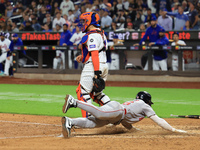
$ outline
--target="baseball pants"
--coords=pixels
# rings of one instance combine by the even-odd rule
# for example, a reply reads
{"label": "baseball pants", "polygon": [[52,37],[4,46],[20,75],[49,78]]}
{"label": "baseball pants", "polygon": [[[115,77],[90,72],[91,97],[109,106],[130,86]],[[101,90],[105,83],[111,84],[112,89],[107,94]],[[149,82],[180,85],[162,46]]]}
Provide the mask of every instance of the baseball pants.
{"label": "baseball pants", "polygon": [[13,63],[13,56],[10,56],[10,60],[9,61],[7,57],[6,59],[4,72],[6,75],[9,75],[9,69],[11,65],[12,67]]}
{"label": "baseball pants", "polygon": [[101,106],[102,107],[97,107],[92,104],[76,100],[77,104],[77,107],[82,109],[92,114],[93,115],[88,118],[80,118],[72,119],[72,125],[74,125],[83,128],[88,128],[101,127],[110,123],[115,124],[119,124],[121,121],[125,116],[125,109],[119,102],[113,101],[110,102],[105,105]]}
{"label": "baseball pants", "polygon": [[[152,63],[153,67],[153,70],[157,71],[160,70],[160,67],[162,71],[167,71],[167,59],[165,59],[158,61],[153,59],[153,65]],[[144,68],[144,70],[148,70],[148,60]]]}

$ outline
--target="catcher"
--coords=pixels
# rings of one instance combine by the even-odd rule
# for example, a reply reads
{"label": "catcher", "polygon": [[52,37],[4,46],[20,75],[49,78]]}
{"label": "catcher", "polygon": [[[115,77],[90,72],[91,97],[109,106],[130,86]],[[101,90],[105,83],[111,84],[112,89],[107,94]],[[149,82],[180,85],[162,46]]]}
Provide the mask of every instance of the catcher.
{"label": "catcher", "polygon": [[[88,12],[81,14],[80,19],[82,25],[82,29],[81,29],[83,33],[87,33],[82,37],[81,43],[81,47],[82,55],[76,56],[76,60],[79,64],[81,61],[84,65],[84,67],[81,74],[80,81],[78,88],[76,90],[78,100],[86,102],[92,103],[91,98],[97,103],[101,105],[103,105],[109,102],[111,102],[110,101],[109,97],[105,95],[102,91],[105,87],[105,80],[107,79],[108,71],[107,61],[106,56],[107,44],[107,40],[105,35],[104,34],[104,30],[103,32],[100,28],[100,23],[99,25],[100,18],[98,14],[93,12]],[[82,110],[82,116],[87,118],[88,117],[88,113],[86,111]]]}
{"label": "catcher", "polygon": [[[157,116],[151,106],[153,103],[151,100],[151,96],[148,92],[144,91],[140,91],[136,96],[136,99],[121,104],[120,103],[115,101],[111,101],[105,105],[101,106],[102,107],[97,107],[89,103],[84,102],[74,99],[71,95],[67,95],[65,99],[65,103],[63,107],[63,113],[66,113],[69,108],[73,107],[77,107],[87,111],[91,113],[92,115],[88,118],[79,118],[71,119],[67,117],[63,117],[62,120],[62,131],[65,138],[66,138],[70,137],[71,131],[72,126],[77,126],[83,128],[90,128],[101,127],[110,123],[116,125],[120,124],[121,123],[125,128],[129,130],[134,129],[133,125],[132,124],[140,121],[146,116],[148,117],[160,126],[165,129],[174,132],[186,133],[186,131],[177,129],[174,128],[170,125],[163,119]],[[139,129],[134,128],[137,130]]]}

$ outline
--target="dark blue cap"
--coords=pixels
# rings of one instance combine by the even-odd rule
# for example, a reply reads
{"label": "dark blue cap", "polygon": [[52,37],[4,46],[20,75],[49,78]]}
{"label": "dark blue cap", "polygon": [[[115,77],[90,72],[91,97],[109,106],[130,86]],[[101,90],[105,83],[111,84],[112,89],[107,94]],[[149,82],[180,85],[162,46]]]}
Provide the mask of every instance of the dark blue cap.
{"label": "dark blue cap", "polygon": [[173,35],[176,34],[179,36],[179,32],[174,32]]}
{"label": "dark blue cap", "polygon": [[151,19],[151,21],[156,21],[158,19],[154,16],[152,16]]}
{"label": "dark blue cap", "polygon": [[6,33],[2,32],[1,31],[0,36],[5,36],[5,34]]}
{"label": "dark blue cap", "polygon": [[161,28],[159,32],[165,32],[165,29]]}
{"label": "dark blue cap", "polygon": [[18,37],[18,35],[19,34],[15,33],[11,36],[14,37]]}

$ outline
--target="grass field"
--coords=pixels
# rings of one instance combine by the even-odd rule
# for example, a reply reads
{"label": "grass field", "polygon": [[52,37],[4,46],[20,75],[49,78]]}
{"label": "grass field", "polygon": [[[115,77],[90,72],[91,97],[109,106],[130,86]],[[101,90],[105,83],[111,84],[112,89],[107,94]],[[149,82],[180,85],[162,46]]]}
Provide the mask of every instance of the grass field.
{"label": "grass field", "polygon": [[[62,110],[62,106],[64,102],[64,98],[66,94],[70,94],[75,97],[76,97],[75,89],[76,91],[76,86],[52,85],[36,85],[4,84],[0,84],[0,112],[3,113],[33,114],[38,115],[63,116]],[[152,96],[152,100],[154,103],[153,108],[158,116],[165,118],[169,118],[170,114],[187,115],[200,115],[200,89],[181,89],[159,88],[144,88],[122,87],[105,87],[107,88],[103,91],[113,100],[119,101],[121,103],[132,100],[136,96],[137,92],[145,90],[149,92]],[[67,116],[72,117],[81,117],[80,109],[71,109],[67,112]]]}

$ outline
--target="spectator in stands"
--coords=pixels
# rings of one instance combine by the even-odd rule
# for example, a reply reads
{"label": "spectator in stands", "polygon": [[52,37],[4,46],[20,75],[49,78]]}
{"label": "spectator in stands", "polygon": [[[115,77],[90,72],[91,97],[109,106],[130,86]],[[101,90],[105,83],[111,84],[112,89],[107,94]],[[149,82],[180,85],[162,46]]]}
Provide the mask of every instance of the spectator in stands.
{"label": "spectator in stands", "polygon": [[43,30],[41,31],[46,32],[53,32],[51,31],[53,30],[49,29],[49,25],[48,24],[44,24],[44,26],[42,26]]}
{"label": "spectator in stands", "polygon": [[25,26],[27,21],[29,21],[29,15],[25,15],[24,13],[23,18],[23,25]]}
{"label": "spectator in stands", "polygon": [[127,0],[123,0],[123,8],[124,8],[127,13],[129,9],[129,1]]}
{"label": "spectator in stands", "polygon": [[32,21],[32,27],[34,30],[35,31],[41,31],[41,27],[39,23],[38,23],[36,18],[33,18]]}
{"label": "spectator in stands", "polygon": [[174,30],[181,30],[184,26],[187,20],[188,20],[188,16],[183,13],[184,10],[182,6],[179,6],[178,9],[178,13],[174,13],[165,11],[163,12],[166,13],[168,15],[176,17]]}
{"label": "spectator in stands", "polygon": [[34,29],[32,27],[31,21],[26,21],[26,24],[23,30],[24,31],[34,31]]}
{"label": "spectator in stands", "polygon": [[106,4],[107,7],[106,8],[109,12],[108,14],[112,19],[114,15],[114,10],[112,9],[112,5],[109,3]]}
{"label": "spectator in stands", "polygon": [[191,29],[194,30],[198,30],[199,29],[198,20],[198,13],[194,6],[194,2],[195,1],[191,0],[187,3],[189,4],[190,11],[189,9],[189,14],[188,15],[191,26]]}
{"label": "spectator in stands", "polygon": [[15,22],[12,22],[12,32],[19,32],[19,28],[18,30],[17,26]]}
{"label": "spectator in stands", "polygon": [[84,5],[82,6],[81,7],[81,14],[87,11],[86,10],[86,9]]}
{"label": "spectator in stands", "polygon": [[5,15],[6,13],[6,7],[4,3],[0,3],[0,14]]}
{"label": "spectator in stands", "polygon": [[73,11],[75,9],[74,6],[73,2],[70,0],[63,0],[63,1],[60,6],[61,12],[62,10],[62,15],[67,14],[68,16],[68,11],[71,10]]}
{"label": "spectator in stands", "polygon": [[160,16],[158,18],[158,25],[159,25],[165,29],[167,31],[173,30],[172,29],[172,23],[173,21],[171,17],[167,15],[164,11],[160,10]]}
{"label": "spectator in stands", "polygon": [[103,30],[107,29],[111,29],[111,27],[110,27],[112,23],[112,18],[107,14],[109,13],[107,9],[104,9],[103,17],[101,19],[101,25],[102,29],[105,29]]}
{"label": "spectator in stands", "polygon": [[31,4],[29,8],[33,10],[38,7],[37,6],[37,5],[35,0],[32,0],[31,3]]}
{"label": "spectator in stands", "polygon": [[[101,4],[99,6],[100,9],[106,9],[107,5],[106,5],[108,2],[108,0],[103,0]],[[100,2],[101,2],[101,1],[100,0]]]}
{"label": "spectator in stands", "polygon": [[182,30],[191,30],[191,26],[189,21],[190,20],[186,21],[185,25]]}
{"label": "spectator in stands", "polygon": [[73,13],[75,18],[78,18],[81,14],[79,7],[79,5],[77,4],[75,4],[74,7],[75,8],[74,13]]}
{"label": "spectator in stands", "polygon": [[47,12],[51,12],[52,7],[49,3],[49,0],[44,0],[44,5]]}
{"label": "spectator in stands", "polygon": [[132,23],[135,19],[136,15],[136,10],[135,12],[133,7],[135,7],[133,5],[129,5],[128,9],[128,13],[127,16],[131,17],[131,21]]}
{"label": "spectator in stands", "polygon": [[55,2],[51,10],[51,16],[55,16],[57,10],[60,10],[58,3],[59,2]]}
{"label": "spectator in stands", "polygon": [[117,10],[123,10],[123,5],[122,0],[117,0],[117,6],[116,4]]}
{"label": "spectator in stands", "polygon": [[169,12],[173,11],[171,9],[171,4],[170,0],[157,0],[157,5],[156,3],[157,8],[156,9],[156,13],[159,14],[159,11],[162,10],[167,10]]}
{"label": "spectator in stands", "polygon": [[136,15],[135,21],[133,23],[134,29],[137,30],[140,28],[140,24],[144,23],[143,22],[141,18],[141,15],[139,11],[138,11]]}
{"label": "spectator in stands", "polygon": [[[174,42],[170,44],[172,45],[170,46],[186,46],[186,43],[184,41],[180,40],[179,39],[179,33],[178,32],[174,32],[173,37]],[[178,52],[177,51],[173,51],[172,54],[172,70],[174,71],[178,71]],[[182,59],[182,66],[183,72],[185,70],[184,61],[183,57]]]}
{"label": "spectator in stands", "polygon": [[114,21],[118,23],[121,23],[121,20],[124,20],[125,21],[126,16],[124,10],[120,9],[122,10],[120,10],[117,12],[117,16],[115,17]]}
{"label": "spectator in stands", "polygon": [[117,24],[114,22],[112,22],[111,26],[111,30],[114,31],[118,30],[117,29]]}
{"label": "spectator in stands", "polygon": [[43,25],[43,21],[46,16],[46,12],[47,14],[45,7],[43,5],[40,10],[38,20],[39,24]]}
{"label": "spectator in stands", "polygon": [[65,19],[61,17],[61,12],[57,12],[56,17],[53,21],[53,26],[52,24],[53,31],[56,31],[55,27],[56,29],[56,24],[60,24],[62,26],[66,23]]}
{"label": "spectator in stands", "polygon": [[[177,2],[173,4],[172,11],[174,13],[178,13],[178,7],[181,6],[179,2]],[[183,8],[183,10],[184,10],[184,9]]]}
{"label": "spectator in stands", "polygon": [[156,15],[156,2],[158,1],[152,0],[147,0],[148,9],[149,7],[154,15],[155,13]]}
{"label": "spectator in stands", "polygon": [[149,22],[152,17],[157,17],[153,14],[152,13],[150,8],[147,8],[147,16],[145,17],[145,21],[143,22]]}
{"label": "spectator in stands", "polygon": [[23,7],[20,7],[18,8],[16,13],[13,13],[13,15],[22,15],[23,13]]}
{"label": "spectator in stands", "polygon": [[146,30],[145,24],[141,23],[143,24],[140,24],[140,28],[137,30],[140,31],[145,32]]}
{"label": "spectator in stands", "polygon": [[68,17],[65,13],[65,15],[63,15],[64,20],[65,18],[65,23],[69,24],[68,25],[68,29],[72,28],[71,27],[71,23],[68,19]]}
{"label": "spectator in stands", "polygon": [[124,26],[126,29],[128,24],[128,23],[132,23],[131,17],[129,16],[127,16]]}
{"label": "spectator in stands", "polygon": [[55,32],[63,32],[62,26],[61,25],[57,23],[56,25]]}
{"label": "spectator in stands", "polygon": [[183,0],[182,2],[182,6],[184,10],[184,12],[186,12],[190,9],[188,9],[188,5],[186,0]]}
{"label": "spectator in stands", "polygon": [[7,24],[6,30],[7,28],[6,32],[12,32],[12,24]]}
{"label": "spectator in stands", "polygon": [[47,18],[50,17],[50,20],[53,21],[53,18],[49,12],[47,12],[44,19],[43,20],[43,24],[46,24],[47,22]]}
{"label": "spectator in stands", "polygon": [[52,30],[52,24],[51,17],[47,17],[46,19],[46,23],[49,27],[50,30]]}
{"label": "spectator in stands", "polygon": [[6,8],[6,17],[8,17],[8,18],[12,16],[13,14],[13,7],[10,2],[9,3]]}
{"label": "spectator in stands", "polygon": [[129,22],[127,25],[126,31],[135,31],[133,28],[133,23]]}
{"label": "spectator in stands", "polygon": [[43,5],[43,0],[39,0],[39,3],[37,5],[37,10],[40,11],[40,10]]}
{"label": "spectator in stands", "polygon": [[87,2],[86,5],[86,12],[91,12],[95,10],[95,8],[92,4],[92,2]]}
{"label": "spectator in stands", "polygon": [[75,22],[74,21],[75,16],[74,15],[72,10],[69,10],[68,13],[68,21],[71,23]]}

